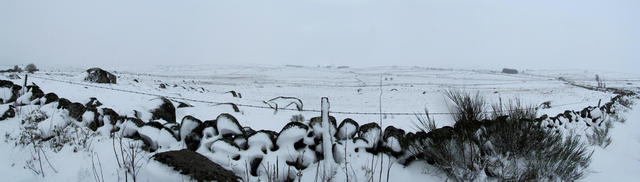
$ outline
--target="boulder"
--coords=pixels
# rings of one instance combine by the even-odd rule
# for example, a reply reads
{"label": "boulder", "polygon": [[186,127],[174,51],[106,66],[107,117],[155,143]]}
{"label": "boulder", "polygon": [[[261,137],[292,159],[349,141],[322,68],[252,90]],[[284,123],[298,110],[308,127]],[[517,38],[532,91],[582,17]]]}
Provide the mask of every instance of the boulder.
{"label": "boulder", "polygon": [[188,115],[182,119],[179,132],[180,140],[185,140],[186,136],[191,133],[192,133],[192,131],[198,127],[203,124],[202,121],[192,116]]}
{"label": "boulder", "polygon": [[117,79],[115,75],[99,68],[92,68],[87,70],[87,76],[85,77],[85,81],[87,81],[95,83],[99,83],[116,84],[116,79]]}
{"label": "boulder", "polygon": [[337,131],[335,135],[338,140],[343,140],[350,139],[354,138],[357,133],[359,127],[358,123],[353,120],[349,118],[347,118],[343,120],[338,127]]}
{"label": "boulder", "polygon": [[[315,139],[318,140],[322,139],[322,131],[323,133],[322,126],[322,117],[312,117],[309,122],[309,126],[312,129],[315,136]],[[330,129],[330,133],[332,133],[335,135],[337,129],[336,124],[337,121],[336,121],[335,117],[331,116],[329,116]]]}
{"label": "boulder", "polygon": [[4,105],[0,106],[0,121],[4,120],[8,118],[12,118],[15,117],[15,111],[13,106],[11,105]]}
{"label": "boulder", "polygon": [[158,161],[173,168],[174,170],[178,171],[182,174],[190,176],[193,180],[200,181],[210,181],[231,182],[235,182],[241,180],[232,172],[227,170],[221,166],[213,162],[206,157],[196,152],[186,149],[181,150],[164,152],[153,155],[154,160]]}
{"label": "boulder", "polygon": [[175,108],[172,103],[171,101],[166,98],[162,97],[159,97],[161,98],[157,98],[162,102],[156,107],[151,109],[150,111],[152,115],[151,120],[162,119],[168,122],[169,123],[176,123]]}
{"label": "boulder", "polygon": [[0,104],[5,103],[11,103],[17,100],[18,97],[22,88],[22,86],[13,84],[13,82],[6,80],[0,80]]}
{"label": "boulder", "polygon": [[309,127],[299,122],[289,122],[280,132],[276,140],[276,148],[293,148],[297,150],[303,148],[305,144],[304,141],[305,138],[308,134]]}
{"label": "boulder", "polygon": [[216,119],[216,126],[217,132],[225,138],[231,138],[234,136],[239,135],[243,135],[243,129],[240,125],[236,118],[229,114],[225,113],[219,115]]}
{"label": "boulder", "polygon": [[267,151],[271,151],[275,145],[275,142],[277,133],[270,131],[266,130],[262,130],[257,132],[250,135],[247,140],[248,148],[250,150],[259,150],[264,154],[268,153],[267,152]]}
{"label": "boulder", "polygon": [[100,120],[99,118],[99,114],[96,108],[87,108],[83,115],[82,116],[83,119],[82,119],[86,126],[92,130],[95,131],[100,127],[104,126],[103,120]]}
{"label": "boulder", "polygon": [[110,125],[115,125],[120,117],[113,109],[109,108],[102,108],[103,118],[103,120],[107,123],[112,124]]}
{"label": "boulder", "polygon": [[175,136],[171,130],[165,127],[159,122],[148,122],[138,129],[138,134],[145,144],[146,145],[142,148],[153,152],[162,147],[167,148],[173,143],[177,142],[177,139],[173,136]]}
{"label": "boulder", "polygon": [[240,147],[235,144],[236,143],[228,139],[224,139],[219,139],[213,142],[211,146],[210,145],[210,150],[214,155],[229,159],[236,161],[240,160],[240,151],[241,151]]}
{"label": "boulder", "polygon": [[55,102],[59,100],[59,97],[54,93],[48,93],[44,95],[45,100],[44,104],[48,104],[52,102]]}
{"label": "boulder", "polygon": [[216,121],[214,120],[207,120],[209,121],[204,121],[204,122],[193,129],[190,133],[186,133],[185,137],[183,139],[186,145],[189,150],[195,151],[200,147],[201,141],[203,138],[205,134],[205,129],[210,128],[209,130],[211,130],[206,134],[212,136],[206,136],[208,137],[212,137],[218,133],[215,130]]}
{"label": "boulder", "polygon": [[392,126],[388,126],[384,131],[383,135],[383,139],[382,142],[384,147],[383,148],[384,151],[389,152],[394,156],[398,157],[399,156],[403,153],[403,149],[406,148],[406,142],[404,138],[405,134],[405,131],[401,129],[396,128]]}
{"label": "boulder", "polygon": [[30,92],[31,94],[31,96],[29,100],[32,101],[36,99],[40,98],[44,96],[44,92],[38,87],[40,86],[34,85],[29,85],[31,86],[27,86],[27,92]]}
{"label": "boulder", "polygon": [[358,131],[358,136],[364,139],[368,142],[369,146],[365,148],[370,152],[376,154],[379,141],[380,141],[381,127],[376,123],[371,123],[365,124],[360,127]]}
{"label": "boulder", "polygon": [[95,108],[101,106],[102,104],[101,102],[96,99],[98,98],[92,97],[91,96],[90,101],[89,101],[84,105],[88,108]]}
{"label": "boulder", "polygon": [[14,84],[12,81],[6,80],[0,80],[0,87],[9,88],[11,88]]}
{"label": "boulder", "polygon": [[82,116],[86,110],[86,108],[83,104],[75,102],[76,103],[72,103],[68,100],[64,98],[60,98],[58,102],[58,109],[65,109],[69,111],[69,116],[70,116],[78,121],[82,121]]}
{"label": "boulder", "polygon": [[134,139],[139,137],[138,130],[140,128],[145,124],[143,121],[137,118],[127,117],[120,117],[118,122],[119,124],[117,125],[118,129],[117,129],[119,132],[123,137],[134,138]]}

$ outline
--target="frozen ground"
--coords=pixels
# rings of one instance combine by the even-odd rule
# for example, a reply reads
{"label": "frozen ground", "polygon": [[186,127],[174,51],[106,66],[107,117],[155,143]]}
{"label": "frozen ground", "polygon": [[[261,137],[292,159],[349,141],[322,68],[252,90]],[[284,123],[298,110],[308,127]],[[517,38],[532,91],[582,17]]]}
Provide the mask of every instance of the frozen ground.
{"label": "frozen ground", "polygon": [[[593,79],[595,74],[589,72],[552,70],[528,71],[524,74],[512,75],[483,70],[463,70],[435,69],[416,67],[382,67],[360,68],[271,66],[164,66],[109,68],[104,69],[117,72],[119,84],[107,87],[206,101],[267,106],[264,101],[280,96],[290,96],[300,98],[304,104],[304,109],[320,110],[320,97],[329,97],[332,111],[378,113],[381,107],[382,112],[405,113],[410,115],[387,115],[383,117],[384,122],[401,128],[410,129],[415,118],[411,113],[421,113],[426,108],[433,113],[449,113],[444,91],[448,89],[463,89],[469,91],[478,91],[493,102],[518,97],[529,104],[537,105],[550,100],[553,109],[541,110],[539,114],[556,114],[565,110],[577,110],[589,105],[596,105],[600,99],[607,100],[614,95],[595,91],[591,91],[567,85],[555,78],[562,76],[586,82]],[[131,108],[153,97],[68,84],[32,78],[28,81],[38,84],[44,91],[57,93],[61,97],[82,101],[94,96],[106,105],[124,113],[130,112]],[[241,114],[234,114],[242,124],[257,128],[277,130],[286,124],[293,114],[302,114],[307,118],[320,115],[316,112],[308,112],[278,111],[275,115],[273,110],[240,107]],[[227,105],[216,106],[209,103],[186,102],[199,107],[180,110],[179,118],[186,114],[205,119],[214,118],[221,113],[234,111]],[[49,72],[41,72],[35,75],[42,77],[82,82],[83,68],[43,68]],[[603,78],[621,80],[614,84],[629,87],[638,87],[640,81],[637,75],[614,73],[610,76],[604,72]],[[345,114],[332,114],[340,120],[349,117],[360,123],[365,123],[379,120],[379,115]],[[451,125],[452,119],[446,114],[435,115],[439,125]],[[234,98],[227,92],[232,90],[241,93],[243,98]],[[168,85],[166,90],[158,88],[161,83]]]}
{"label": "frozen ground", "polygon": [[[220,113],[232,113],[242,125],[258,129],[280,130],[290,119],[292,115],[301,114],[307,119],[321,114],[313,111],[305,112],[247,107],[239,107],[240,112],[234,112],[230,106],[191,101],[224,102],[257,106],[268,106],[262,102],[280,96],[296,97],[302,100],[305,110],[320,110],[320,97],[329,97],[332,112],[352,112],[375,113],[379,111],[407,115],[383,114],[383,125],[392,125],[412,132],[415,119],[413,113],[421,113],[427,107],[434,115],[438,126],[452,125],[453,119],[445,113],[449,112],[444,92],[448,89],[460,89],[479,92],[493,102],[510,98],[519,97],[529,104],[537,105],[550,100],[552,108],[539,110],[539,114],[556,114],[566,110],[579,110],[585,107],[607,101],[615,95],[571,86],[555,78],[562,77],[585,84],[595,85],[595,72],[572,70],[526,70],[524,74],[511,75],[487,70],[461,70],[412,67],[382,67],[360,68],[278,66],[221,66],[199,65],[188,66],[111,67],[105,68],[118,76],[118,85],[91,84],[82,81],[85,68],[61,67],[44,68],[27,80],[40,86],[46,93],[51,92],[75,102],[85,102],[94,96],[107,107],[112,108],[118,113],[133,115],[132,110],[144,106],[153,96],[93,87],[91,85],[128,91],[190,99],[186,101],[177,99],[195,106],[178,109],[176,118],[180,120],[188,114],[203,120],[215,119]],[[101,159],[107,181],[123,181],[113,176],[119,176],[115,161],[111,160],[113,154],[111,140],[106,136],[96,137],[90,151],[73,152],[68,146],[58,153],[48,152],[51,163],[56,166],[57,172],[44,170],[48,177],[43,179],[24,167],[26,162],[33,154],[29,148],[20,148],[5,142],[0,144],[0,174],[11,181],[85,181],[92,178],[91,169],[92,152],[96,152]],[[639,113],[636,109],[622,115],[627,117],[627,122],[623,124],[617,123],[612,131],[613,143],[606,149],[595,148],[592,166],[593,173],[584,181],[604,181],[613,175],[623,181],[634,178],[640,170],[640,154]],[[391,181],[405,181],[416,179],[442,181],[446,178],[427,165],[414,164],[408,168],[397,164],[391,167]],[[179,175],[149,159],[141,174],[143,181],[177,181],[186,180],[184,176]],[[640,84],[640,76],[633,74],[598,72],[610,86],[637,88]],[[361,114],[333,113],[339,122],[348,117],[361,124],[380,121],[380,116],[375,114]],[[0,122],[0,138],[6,141],[7,135],[19,132],[20,117]],[[367,157],[371,159],[373,155],[353,156],[354,168],[363,168],[368,162],[357,161]],[[311,181],[315,171],[303,171],[303,181]],[[53,81],[47,79],[63,80],[90,85],[80,85]],[[233,97],[228,91],[242,93],[242,98]],[[175,145],[162,150],[181,149],[182,145]],[[11,80],[15,83],[21,83],[25,80]],[[167,89],[159,88],[160,84],[165,84]]]}
{"label": "frozen ground", "polygon": [[636,104],[634,108],[636,109],[626,114],[628,118],[626,123],[617,123],[611,131],[612,143],[606,149],[596,148],[593,155],[591,167],[593,173],[585,178],[585,181],[634,181],[640,178],[640,155],[640,122],[637,121],[640,116],[640,110],[637,109],[640,105]]}

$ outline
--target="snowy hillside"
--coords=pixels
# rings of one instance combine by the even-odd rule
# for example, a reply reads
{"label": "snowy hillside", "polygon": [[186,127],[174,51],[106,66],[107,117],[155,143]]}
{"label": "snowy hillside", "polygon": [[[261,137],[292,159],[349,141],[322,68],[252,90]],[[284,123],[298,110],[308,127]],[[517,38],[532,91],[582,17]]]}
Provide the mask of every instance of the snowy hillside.
{"label": "snowy hillside", "polygon": [[[199,65],[189,66],[109,67],[102,68],[116,76],[114,84],[90,82],[88,68],[58,67],[40,68],[39,72],[16,78],[2,72],[0,116],[0,174],[10,181],[191,181],[195,180],[248,181],[404,181],[419,179],[423,181],[490,181],[536,179],[599,181],[611,180],[626,181],[636,179],[640,168],[640,139],[637,104],[640,81],[640,75],[605,72],[598,73],[610,89],[598,88],[592,72],[569,70],[527,70],[519,74],[505,74],[498,71],[445,69],[417,67],[380,67],[358,68],[331,66],[242,66]],[[576,148],[557,161],[585,160],[590,162],[567,165],[575,167],[561,173],[538,170],[535,178],[521,178],[531,173],[505,170],[522,160],[527,165],[547,165],[529,161],[553,156],[513,152],[518,150],[497,142],[517,138],[530,139],[534,134],[511,133],[513,137],[495,134],[506,131],[506,121],[535,123],[535,131],[558,140],[549,142],[548,147],[575,144]],[[450,97],[453,90],[485,97],[479,116],[464,121],[455,117],[460,104]],[[442,161],[435,152],[442,145],[478,156],[477,161]],[[449,169],[442,163],[461,164],[474,167]],[[527,113],[513,112],[524,108],[535,112],[529,117],[513,115]],[[575,151],[583,151],[585,158],[571,158]],[[511,109],[510,101],[516,100],[523,104]],[[320,101],[324,97],[328,98],[328,106],[323,108]],[[322,110],[328,110],[329,117],[322,117]],[[553,154],[553,148],[538,149]],[[425,120],[434,126],[429,128],[422,124]],[[190,159],[201,162],[183,162]],[[585,171],[584,176],[575,171]]]}

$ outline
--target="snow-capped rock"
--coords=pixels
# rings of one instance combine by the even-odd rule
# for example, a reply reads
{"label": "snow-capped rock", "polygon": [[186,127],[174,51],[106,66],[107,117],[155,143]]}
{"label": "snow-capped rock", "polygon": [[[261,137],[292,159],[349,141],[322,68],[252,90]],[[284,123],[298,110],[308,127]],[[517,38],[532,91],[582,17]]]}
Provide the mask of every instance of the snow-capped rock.
{"label": "snow-capped rock", "polygon": [[391,152],[391,154],[395,156],[399,156],[403,151],[403,146],[405,146],[405,139],[404,141],[405,132],[404,130],[396,128],[392,126],[388,126],[384,131],[382,144],[383,144],[385,150]]}
{"label": "snow-capped rock", "polygon": [[0,80],[0,104],[5,103],[11,103],[15,101],[17,101],[16,100],[20,94],[20,90],[22,89],[22,86],[13,84],[13,82],[6,80]]}
{"label": "snow-capped rock", "polygon": [[4,104],[6,105],[0,105],[0,121],[4,120],[8,118],[12,118],[15,117],[15,111],[13,106],[8,104]]}
{"label": "snow-capped rock", "polygon": [[230,138],[229,136],[237,135],[241,135],[244,133],[243,132],[242,128],[236,118],[229,114],[225,113],[219,115],[216,119],[216,127],[219,134],[220,135],[226,138]]}
{"label": "snow-capped rock", "polygon": [[[313,117],[315,118],[311,118],[309,122],[309,127],[313,130],[315,138],[317,139],[321,139],[322,137],[323,128],[322,123],[322,117]],[[335,135],[337,129],[336,128],[336,120],[333,116],[329,116],[330,128],[330,133]]]}
{"label": "snow-capped rock", "polygon": [[170,123],[175,123],[176,121],[175,108],[172,103],[172,102],[167,99],[163,97],[159,98],[160,101],[161,99],[161,104],[151,110],[152,116],[151,120],[162,119]]}
{"label": "snow-capped rock", "polygon": [[95,131],[100,127],[104,126],[104,125],[103,121],[99,119],[99,115],[101,115],[98,113],[96,108],[88,108],[82,116],[82,123],[87,127],[94,131]]}
{"label": "snow-capped rock", "polygon": [[274,145],[275,137],[276,132],[270,131],[261,130],[249,136],[247,140],[248,148],[248,150],[255,150],[260,151],[265,154],[269,151],[273,149]]}
{"label": "snow-capped rock", "polygon": [[359,127],[358,123],[353,120],[349,118],[347,118],[343,120],[338,127],[336,135],[336,138],[339,140],[345,140],[354,138],[357,133]]}
{"label": "snow-capped rock", "polygon": [[95,83],[101,83],[116,84],[117,80],[116,76],[115,75],[104,70],[99,68],[92,68],[85,71],[87,72],[86,76],[83,80]]}
{"label": "snow-capped rock", "polygon": [[98,98],[92,97],[90,99],[85,105],[87,108],[95,108],[101,106],[102,104],[101,102],[96,99]]}
{"label": "snow-capped rock", "polygon": [[368,143],[367,149],[370,150],[377,148],[378,144],[380,140],[381,130],[380,126],[376,123],[369,123],[361,126],[358,131],[358,136],[366,140]]}
{"label": "snow-capped rock", "polygon": [[161,147],[167,148],[171,146],[171,144],[176,143],[177,141],[172,132],[167,128],[158,122],[148,122],[137,130],[138,133],[145,143],[150,151],[155,151]]}
{"label": "snow-capped rock", "polygon": [[83,104],[79,103],[76,102],[72,103],[68,100],[64,98],[60,98],[58,102],[58,109],[65,109],[69,111],[69,116],[70,116],[78,121],[82,121],[82,116],[86,110],[86,108]]}
{"label": "snow-capped rock", "polygon": [[202,121],[192,116],[188,115],[182,119],[179,132],[180,140],[184,140],[188,134],[189,134],[196,128],[201,125],[202,125]]}
{"label": "snow-capped rock", "polygon": [[45,104],[49,104],[49,103],[58,101],[59,97],[54,93],[48,93],[44,95],[45,100],[44,101],[43,103]]}

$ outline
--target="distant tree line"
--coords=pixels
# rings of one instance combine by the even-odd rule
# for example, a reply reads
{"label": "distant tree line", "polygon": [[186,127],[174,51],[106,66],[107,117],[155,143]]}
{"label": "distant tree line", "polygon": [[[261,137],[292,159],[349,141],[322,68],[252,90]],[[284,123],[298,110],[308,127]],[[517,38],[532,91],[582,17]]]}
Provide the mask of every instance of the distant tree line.
{"label": "distant tree line", "polygon": [[[38,71],[40,71],[39,70],[35,64],[31,63],[25,67],[24,71],[31,73]],[[17,65],[15,65],[13,69],[1,70],[0,71],[1,72],[15,72],[19,73],[23,72],[23,69]]]}

